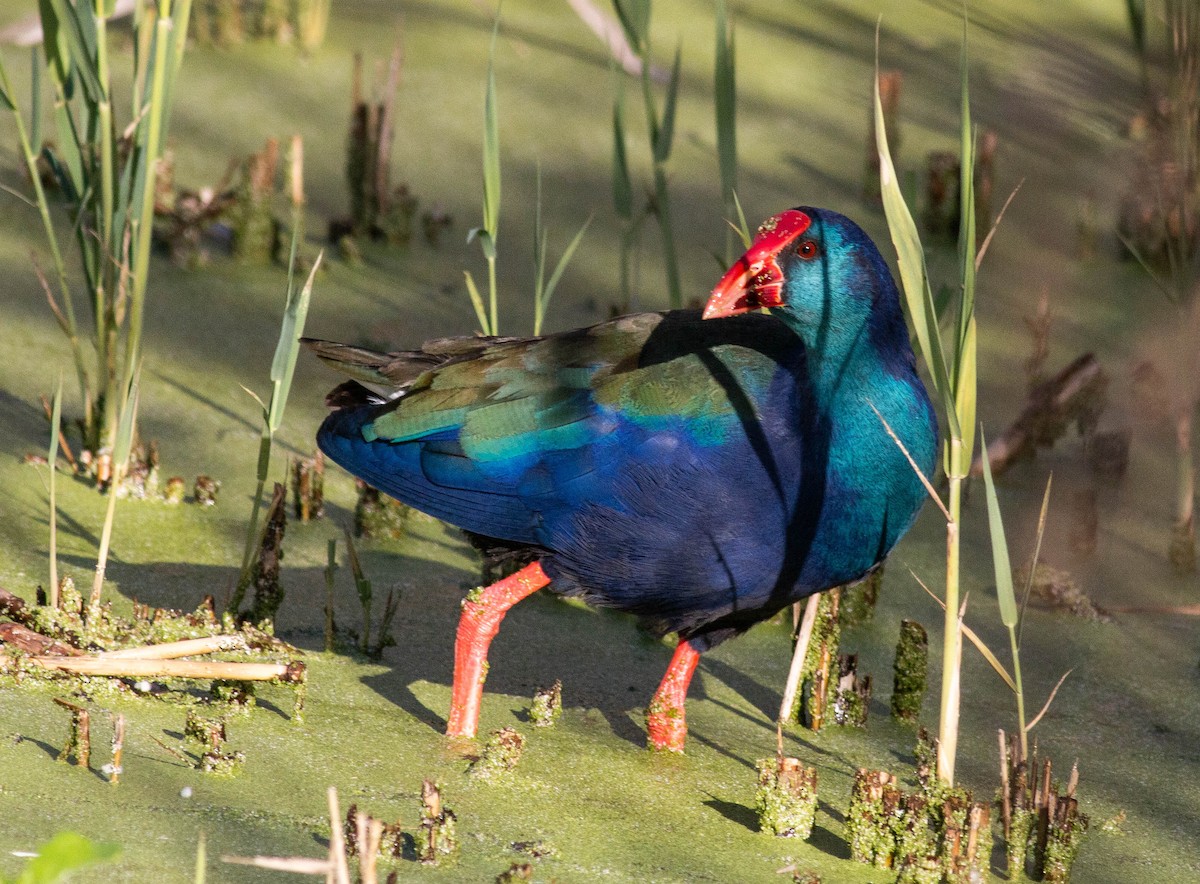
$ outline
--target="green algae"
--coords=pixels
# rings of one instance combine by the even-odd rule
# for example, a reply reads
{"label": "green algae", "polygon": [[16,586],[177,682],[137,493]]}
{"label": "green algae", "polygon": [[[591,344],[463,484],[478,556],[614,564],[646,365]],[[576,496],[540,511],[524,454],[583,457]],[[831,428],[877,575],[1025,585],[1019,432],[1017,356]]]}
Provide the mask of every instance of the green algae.
{"label": "green algae", "polygon": [[[0,691],[0,842],[30,849],[64,826],[126,846],[118,864],[76,876],[81,881],[191,881],[197,831],[207,831],[211,852],[319,855],[328,832],[323,788],[376,797],[386,818],[413,821],[424,775],[450,783],[464,841],[454,868],[427,871],[450,880],[487,881],[513,862],[512,843],[545,840],[560,851],[536,862],[537,877],[565,881],[782,881],[775,871],[793,861],[833,882],[879,881],[878,872],[845,862],[844,815],[854,765],[892,766],[911,751],[911,729],[876,720],[869,732],[788,735],[788,751],[818,766],[829,813],[818,811],[813,843],[779,846],[752,830],[753,760],[774,753],[773,712],[788,657],[786,630],[766,625],[705,655],[687,709],[692,736],[685,758],[651,757],[641,748],[641,710],[670,654],[623,618],[534,598],[515,609],[496,640],[482,727],[517,725],[532,686],[568,676],[572,695],[557,727],[540,732],[508,784],[471,782],[440,740],[461,583],[478,567],[456,535],[414,517],[404,540],[363,544],[368,573],[411,581],[383,665],[313,653],[306,722],[289,720],[290,692],[268,687],[236,736],[249,757],[238,779],[200,779],[148,739],[180,728],[178,709],[119,693],[97,697],[130,717],[124,777],[119,789],[51,761],[66,727],[44,688]],[[992,271],[980,296],[984,418],[990,428],[1016,414],[1028,294],[1049,283],[1055,294],[1054,359],[1097,346],[1119,361],[1131,352],[1130,327],[1148,328],[1157,318],[1137,269],[1068,261],[1074,205],[1090,189],[1105,216],[1108,184],[1119,175],[1114,101],[1132,71],[1121,43],[1122,9],[1025,1],[992,12],[972,37],[979,111],[1004,118],[1001,189],[1029,176],[986,258]],[[127,611],[132,599],[188,611],[229,584],[245,529],[242,501],[253,489],[256,409],[237,390],[262,374],[277,325],[280,273],[215,266],[198,276],[155,265],[152,277],[164,300],[147,320],[144,414],[161,446],[163,475],[220,475],[223,493],[216,507],[135,502],[119,511],[108,600]],[[1089,809],[1103,819],[1127,808],[1126,838],[1092,837],[1076,861],[1076,879],[1099,882],[1193,877],[1200,868],[1200,845],[1176,835],[1200,804],[1195,762],[1196,704],[1182,703],[1198,663],[1194,625],[1167,617],[1127,617],[1107,626],[1030,610],[1024,631],[1029,694],[1044,697],[1064,670],[1079,665],[1038,730],[1049,752],[1105,761],[1088,782]],[[738,5],[745,208],[759,217],[799,200],[856,214],[882,242],[880,221],[855,203],[864,130],[875,14],[840,4],[796,12],[758,1]],[[186,94],[176,114],[181,180],[216,182],[229,156],[255,150],[267,134],[305,132],[313,212],[325,217],[345,210],[340,180],[350,52],[386,55],[394,36],[362,0],[347,0],[334,15],[328,48],[306,60],[302,86],[294,53],[265,46],[189,51]],[[582,205],[604,207],[608,198],[607,96],[589,117],[597,77],[608,76],[602,48],[563,5],[510,0],[496,69],[508,127],[538,139],[512,138],[511,206],[532,198],[534,153],[542,157],[550,222],[565,230]],[[407,77],[398,108],[404,173],[457,219],[476,213],[478,98],[491,13],[419,3],[406,10]],[[0,473],[0,584],[30,598],[46,572],[46,498],[37,471],[18,462],[24,451],[44,449],[44,420],[26,405],[50,387],[64,352],[26,259],[31,245],[15,203],[0,244],[6,295]],[[309,328],[325,337],[384,339],[397,346],[472,327],[459,275],[469,259],[454,230],[437,252],[415,242],[409,254],[363,246],[363,267],[334,266],[319,283]],[[1102,540],[1094,559],[1074,559],[1052,523],[1047,541],[1100,603],[1173,605],[1195,593],[1195,581],[1174,578],[1163,564],[1174,471],[1169,439],[1150,427],[1135,434],[1127,485],[1101,498]],[[884,11],[882,49],[906,69],[902,165],[912,169],[953,130],[953,103],[939,99],[943,73],[957,58],[960,18],[912,1]],[[688,291],[707,292],[725,230],[711,208],[713,171],[702,67],[682,87],[673,197],[679,217],[714,218],[705,231],[676,231],[698,259],[683,266]],[[328,528],[317,523],[291,528],[278,633],[313,652],[320,648]],[[959,778],[985,793],[995,785],[995,727],[1008,724],[1002,684],[967,647]],[[561,328],[601,318],[606,293],[615,291],[616,240],[599,221],[564,281],[550,324]],[[887,672],[901,617],[937,617],[937,608],[898,566],[888,574],[875,619],[852,632],[866,670]],[[88,577],[103,504],[88,487],[62,481],[60,564],[78,580]],[[987,536],[966,525],[964,565],[974,588],[966,619],[993,648],[1005,644],[988,593]],[[281,441],[307,453],[332,376],[302,363]],[[1070,482],[1075,455],[1064,449],[1009,472],[1014,524],[1033,523],[1047,468]],[[711,22],[692,5],[659,0],[662,38],[684,40],[686,72],[710,56]],[[936,590],[944,559],[937,514],[926,513],[894,555]],[[344,474],[328,476],[330,513],[351,513],[356,495]],[[357,618],[357,598],[341,586],[334,604],[343,623]],[[256,877],[212,860],[209,879],[238,882]],[[525,261],[500,268],[507,291],[521,291]],[[526,328],[531,310],[515,304],[510,327]],[[20,861],[4,853],[0,873],[15,874]],[[662,289],[647,259],[646,291]],[[512,215],[513,243],[521,242],[523,218]]]}

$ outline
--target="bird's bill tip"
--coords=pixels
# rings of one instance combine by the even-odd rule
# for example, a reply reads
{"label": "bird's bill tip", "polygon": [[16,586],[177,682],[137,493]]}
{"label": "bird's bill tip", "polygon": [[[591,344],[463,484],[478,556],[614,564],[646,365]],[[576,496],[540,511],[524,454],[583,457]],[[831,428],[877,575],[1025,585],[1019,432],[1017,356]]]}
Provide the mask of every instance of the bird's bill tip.
{"label": "bird's bill tip", "polygon": [[743,263],[744,259],[740,259],[722,278],[711,294],[702,314],[704,320],[736,315],[756,308],[757,304],[751,302],[748,283],[751,277],[749,268]]}
{"label": "bird's bill tip", "polygon": [[746,253],[733,264],[713,290],[703,312],[704,320],[736,315],[763,307],[776,307],[782,304],[782,272],[777,261],[779,253],[811,226],[812,220],[807,213],[797,210],[789,210],[772,217],[762,224],[753,243]]}

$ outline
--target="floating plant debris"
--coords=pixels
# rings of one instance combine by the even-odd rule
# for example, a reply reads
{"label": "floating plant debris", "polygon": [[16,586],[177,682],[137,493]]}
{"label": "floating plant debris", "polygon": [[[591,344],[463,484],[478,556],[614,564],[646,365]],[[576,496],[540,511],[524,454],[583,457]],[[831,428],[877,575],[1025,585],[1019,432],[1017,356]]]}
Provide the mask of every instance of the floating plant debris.
{"label": "floating plant debris", "polygon": [[[1031,586],[1031,595],[1055,608],[1063,610],[1077,617],[1103,622],[1111,622],[1112,618],[1108,611],[1092,602],[1069,572],[1044,563],[1038,563],[1034,571]],[[1029,566],[1027,563],[1014,578],[1019,586],[1029,582]]]}

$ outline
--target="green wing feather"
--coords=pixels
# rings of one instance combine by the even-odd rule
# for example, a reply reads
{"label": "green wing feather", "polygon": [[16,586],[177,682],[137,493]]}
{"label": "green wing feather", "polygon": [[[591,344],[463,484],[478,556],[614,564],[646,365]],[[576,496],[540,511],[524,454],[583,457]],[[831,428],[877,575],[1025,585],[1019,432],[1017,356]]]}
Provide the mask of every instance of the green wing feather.
{"label": "green wing feather", "polygon": [[465,454],[482,462],[586,445],[595,439],[595,428],[588,420],[607,410],[648,429],[668,425],[683,427],[701,443],[718,443],[733,426],[734,410],[723,387],[714,381],[711,367],[698,354],[703,351],[713,354],[745,387],[751,398],[774,367],[765,355],[744,347],[721,344],[646,364],[647,343],[665,318],[659,313],[632,315],[592,327],[543,338],[525,339],[448,339],[409,354],[377,354],[359,348],[317,349],[319,356],[360,381],[403,387],[405,393],[363,428],[364,439],[398,442],[455,431]]}

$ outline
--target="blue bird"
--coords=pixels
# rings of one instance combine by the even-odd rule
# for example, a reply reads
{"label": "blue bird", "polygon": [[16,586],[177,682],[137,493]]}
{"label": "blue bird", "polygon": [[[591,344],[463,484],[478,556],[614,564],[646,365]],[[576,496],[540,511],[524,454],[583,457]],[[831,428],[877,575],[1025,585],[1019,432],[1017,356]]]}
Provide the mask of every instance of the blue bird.
{"label": "blue bird", "polygon": [[750,249],[719,282],[704,310],[629,315],[587,328],[536,338],[453,338],[428,342],[418,351],[384,354],[322,341],[307,341],[319,357],[354,378],[329,395],[332,411],[318,431],[318,445],[330,458],[385,493],[465,530],[483,549],[520,557],[525,567],[466,599],[457,634],[449,735],[475,736],[489,646],[508,608],[540,588],[639,615],[656,634],[678,633],[679,645],[646,714],[651,747],[682,752],[686,735],[684,700],[700,653],[808,595],[861,579],[879,565],[913,522],[926,496],[919,478],[884,427],[885,420],[926,475],[932,472],[937,444],[936,417],[916,367],[895,284],[877,248],[855,222],[829,210],[801,207],[764,221]]}

